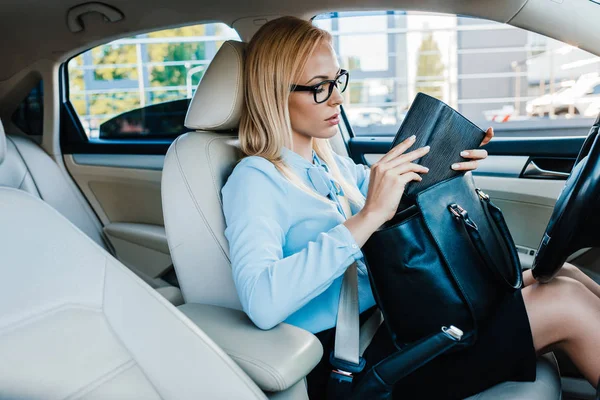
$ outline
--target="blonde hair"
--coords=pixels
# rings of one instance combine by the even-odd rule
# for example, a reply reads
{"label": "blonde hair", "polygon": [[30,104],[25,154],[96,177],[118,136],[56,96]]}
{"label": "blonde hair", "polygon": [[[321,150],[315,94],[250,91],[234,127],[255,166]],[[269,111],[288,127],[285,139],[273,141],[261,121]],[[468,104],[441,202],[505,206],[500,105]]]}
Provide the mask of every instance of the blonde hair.
{"label": "blonde hair", "polygon": [[[317,47],[324,41],[331,43],[331,34],[312,25],[312,23],[295,17],[283,17],[270,21],[262,26],[252,38],[247,46],[244,74],[244,91],[245,105],[242,113],[239,130],[240,146],[243,153],[247,156],[260,156],[268,160],[291,182],[310,195],[326,202],[332,201],[319,195],[305,184],[281,158],[281,151],[284,146],[293,150],[292,133],[288,104],[291,84],[302,75],[307,61]],[[361,192],[344,178],[334,158],[332,149],[327,139],[312,138],[313,150],[328,166],[333,177],[341,186],[348,200],[361,207],[365,200]]]}

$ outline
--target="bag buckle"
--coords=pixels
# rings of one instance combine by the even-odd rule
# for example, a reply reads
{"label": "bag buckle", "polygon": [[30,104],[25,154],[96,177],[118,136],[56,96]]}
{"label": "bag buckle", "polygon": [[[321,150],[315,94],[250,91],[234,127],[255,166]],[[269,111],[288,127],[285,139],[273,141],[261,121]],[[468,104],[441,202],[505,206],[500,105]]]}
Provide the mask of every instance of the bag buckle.
{"label": "bag buckle", "polygon": [[468,213],[468,212],[459,205],[455,203],[449,205],[448,208],[450,212],[454,215],[457,220],[463,220],[465,224],[469,226],[473,229],[478,230],[478,228],[476,224],[469,218]]}
{"label": "bag buckle", "polygon": [[448,206],[448,208],[451,213],[458,219],[468,219],[468,212],[465,210],[459,205],[455,203],[452,204]]}

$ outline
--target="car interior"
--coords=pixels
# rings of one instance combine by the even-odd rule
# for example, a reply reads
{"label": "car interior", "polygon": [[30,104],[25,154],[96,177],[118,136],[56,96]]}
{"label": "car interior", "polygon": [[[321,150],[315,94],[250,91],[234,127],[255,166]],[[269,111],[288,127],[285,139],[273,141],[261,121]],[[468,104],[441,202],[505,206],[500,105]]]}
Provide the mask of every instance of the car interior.
{"label": "car interior", "polygon": [[[407,25],[387,25],[385,48],[397,57],[402,46],[394,35],[406,35],[406,47],[430,56],[442,51],[411,44],[411,35],[451,29],[457,41],[440,60],[458,68],[429,74],[451,77],[440,95],[469,118],[477,112],[480,127],[493,126],[497,136],[486,147],[490,155],[474,173],[475,181],[502,210],[518,250],[522,267],[531,267],[550,216],[596,115],[550,111],[527,116],[527,105],[546,93],[560,92],[559,86],[584,74],[578,68],[600,71],[600,35],[595,28],[600,6],[593,0],[465,0],[447,1],[377,0],[361,4],[344,0],[296,2],[279,1],[202,3],[177,0],[143,3],[138,0],[82,3],[33,1],[3,3],[0,15],[4,61],[0,66],[0,264],[4,277],[0,284],[0,399],[190,399],[307,399],[306,377],[323,356],[323,348],[314,334],[284,322],[269,330],[258,329],[244,314],[233,282],[220,191],[241,155],[237,135],[243,100],[244,45],[265,22],[283,15],[294,15],[335,31],[343,62],[364,86],[384,75],[367,63],[377,52],[356,56],[366,41],[342,42],[351,17],[381,17]],[[370,105],[359,88],[349,93],[347,108],[363,119],[356,126],[346,110],[338,134],[330,140],[335,152],[371,166],[388,151],[408,104],[399,105],[393,116],[387,112],[389,100],[376,94]],[[538,357],[536,382],[504,382],[470,398],[475,399],[595,399],[596,392],[565,354],[554,352]],[[494,55],[522,52],[512,40],[536,34],[560,45],[547,59],[539,43],[527,42],[528,60],[501,68]],[[587,247],[572,254],[568,260],[600,284],[600,249]],[[507,41],[500,50],[478,49],[471,34],[480,28]],[[542,58],[550,81],[527,73]],[[368,39],[383,34],[367,23],[357,32]],[[513,112],[501,122],[492,117],[506,102]],[[476,61],[491,68],[485,74],[469,69]],[[184,62],[164,55],[187,51]],[[158,79],[171,84],[161,98]],[[418,67],[405,71],[408,77],[425,73]],[[426,24],[454,20],[451,28]],[[362,110],[375,107],[376,123]],[[561,56],[572,57],[555,68],[553,62]],[[143,96],[126,90],[130,80]],[[431,20],[415,27],[420,15]],[[372,86],[364,92],[380,93],[383,89]],[[155,32],[178,32],[160,37]],[[500,93],[490,101],[490,90]]]}

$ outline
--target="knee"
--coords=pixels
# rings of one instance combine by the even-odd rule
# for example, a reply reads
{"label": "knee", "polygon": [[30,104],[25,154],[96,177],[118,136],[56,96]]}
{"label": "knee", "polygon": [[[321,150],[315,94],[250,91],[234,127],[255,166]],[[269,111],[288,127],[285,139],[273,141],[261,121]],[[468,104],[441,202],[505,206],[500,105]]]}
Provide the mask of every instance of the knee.
{"label": "knee", "polygon": [[585,286],[577,280],[563,276],[557,276],[550,282],[537,287],[539,298],[545,305],[541,308],[545,310],[544,315],[546,322],[551,329],[554,342],[558,342],[572,337],[577,334],[579,323],[583,317],[582,313],[585,311]]}
{"label": "knee", "polygon": [[540,284],[537,289],[539,296],[543,298],[545,303],[557,312],[561,317],[568,319],[576,314],[576,311],[580,309],[585,296],[586,287],[580,282],[572,278],[564,276],[556,276],[553,280],[546,284]]}
{"label": "knee", "polygon": [[569,277],[573,277],[577,276],[580,272],[580,271],[575,265],[568,263],[564,263],[563,266],[560,271],[563,276]]}
{"label": "knee", "polygon": [[552,289],[553,294],[557,296],[557,300],[568,302],[571,299],[575,299],[579,297],[585,292],[586,288],[581,282],[571,277],[567,276],[559,276],[554,279],[548,284]]}

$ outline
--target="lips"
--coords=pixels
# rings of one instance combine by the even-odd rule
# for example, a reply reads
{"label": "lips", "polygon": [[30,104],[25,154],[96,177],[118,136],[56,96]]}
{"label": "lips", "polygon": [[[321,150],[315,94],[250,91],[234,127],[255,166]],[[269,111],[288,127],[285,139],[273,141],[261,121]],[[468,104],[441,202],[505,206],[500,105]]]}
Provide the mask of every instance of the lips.
{"label": "lips", "polygon": [[341,122],[340,121],[339,113],[337,113],[324,121],[328,123],[328,125],[333,126],[337,125]]}

